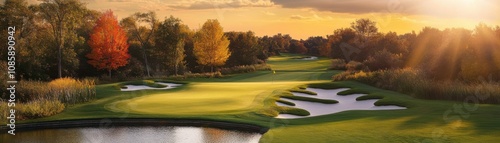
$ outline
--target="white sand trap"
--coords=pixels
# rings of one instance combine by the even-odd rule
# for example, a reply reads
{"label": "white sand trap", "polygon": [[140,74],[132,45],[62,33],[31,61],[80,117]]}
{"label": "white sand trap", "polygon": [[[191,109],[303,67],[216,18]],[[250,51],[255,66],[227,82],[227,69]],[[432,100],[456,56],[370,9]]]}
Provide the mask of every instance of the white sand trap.
{"label": "white sand trap", "polygon": [[291,106],[280,103],[276,103],[280,106],[284,106],[293,107],[304,109],[310,112],[310,116],[299,116],[287,114],[280,114],[275,118],[302,118],[323,115],[336,113],[344,111],[353,110],[393,110],[406,109],[406,107],[394,106],[375,106],[374,103],[379,99],[370,100],[356,101],[356,97],[357,98],[366,94],[355,94],[343,96],[337,94],[337,93],[348,89],[345,88],[341,89],[329,90],[310,88],[306,89],[317,93],[319,94],[317,96],[300,93],[292,93],[296,96],[303,96],[324,99],[330,99],[339,101],[339,103],[333,104],[327,104],[296,100],[286,99],[281,99],[292,102],[296,104],[296,106]]}
{"label": "white sand trap", "polygon": [[161,88],[157,88],[151,87],[144,85],[127,85],[123,86],[128,88],[125,89],[121,88],[121,91],[129,91],[146,90],[151,90],[149,89],[158,90],[163,90],[176,88],[180,86],[182,86],[182,84],[169,83],[157,82],[156,83],[158,84],[165,85],[168,87]]}
{"label": "white sand trap", "polygon": [[319,57],[311,56],[313,57],[303,58],[301,59],[303,60],[317,60],[318,58]]}

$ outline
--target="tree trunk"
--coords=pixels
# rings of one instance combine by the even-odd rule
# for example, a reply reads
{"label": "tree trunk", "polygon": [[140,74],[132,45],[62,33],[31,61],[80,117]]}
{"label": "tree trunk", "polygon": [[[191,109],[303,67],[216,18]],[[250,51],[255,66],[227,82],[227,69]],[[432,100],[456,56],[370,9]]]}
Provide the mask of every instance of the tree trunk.
{"label": "tree trunk", "polygon": [[59,78],[62,78],[62,50],[64,46],[63,33],[62,21],[60,21],[59,24],[59,28],[60,28],[58,32],[59,32],[58,39],[59,37],[58,43],[59,41],[58,46],[58,70]]}
{"label": "tree trunk", "polygon": [[215,67],[211,66],[211,72],[213,75],[213,72],[214,74],[213,69]]}
{"label": "tree trunk", "polygon": [[62,43],[60,43],[58,49],[58,74],[59,78],[62,78]]}
{"label": "tree trunk", "polygon": [[141,46],[141,47],[143,51],[143,56],[145,63],[147,74],[148,77],[150,77],[150,69],[146,53],[146,50],[144,45]]}
{"label": "tree trunk", "polygon": [[175,75],[178,75],[178,64],[176,62],[175,67]]}
{"label": "tree trunk", "polygon": [[109,74],[109,78],[111,78],[112,74],[111,75],[111,70],[108,70]]}

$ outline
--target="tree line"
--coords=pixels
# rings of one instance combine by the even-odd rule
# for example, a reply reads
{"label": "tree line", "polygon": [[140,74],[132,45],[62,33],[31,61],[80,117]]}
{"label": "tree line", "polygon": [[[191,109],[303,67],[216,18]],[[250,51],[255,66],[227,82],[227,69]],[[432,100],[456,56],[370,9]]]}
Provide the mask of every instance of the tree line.
{"label": "tree line", "polygon": [[[252,32],[224,32],[218,20],[207,20],[199,31],[192,30],[179,19],[172,16],[166,18],[162,21],[157,17],[155,12],[138,12],[118,21],[111,11],[101,12],[89,9],[79,0],[42,0],[40,4],[28,5],[25,0],[8,0],[0,7],[1,27],[16,26],[16,42],[18,60],[17,75],[19,79],[48,80],[63,77],[93,77],[113,74],[121,77],[166,76],[187,73],[215,72],[221,68],[258,64],[263,64],[269,55],[262,45],[261,39]],[[1,41],[6,41],[7,35],[0,35]],[[6,50],[1,50],[0,56],[6,56]],[[1,28],[2,33],[6,33],[6,28]]]}
{"label": "tree line", "polygon": [[430,27],[424,27],[419,33],[413,32],[400,35],[394,32],[383,33],[379,32],[374,21],[367,19],[359,19],[351,24],[351,27],[342,29],[335,30],[333,35],[328,36],[328,42],[331,47],[330,57],[343,60],[347,63],[350,62],[363,70],[372,71],[391,69],[409,68],[421,70],[430,79],[446,81],[457,81],[473,82],[487,79],[495,81],[500,81],[500,26],[494,27],[481,23],[476,26],[472,31],[464,28],[450,28],[442,30]]}

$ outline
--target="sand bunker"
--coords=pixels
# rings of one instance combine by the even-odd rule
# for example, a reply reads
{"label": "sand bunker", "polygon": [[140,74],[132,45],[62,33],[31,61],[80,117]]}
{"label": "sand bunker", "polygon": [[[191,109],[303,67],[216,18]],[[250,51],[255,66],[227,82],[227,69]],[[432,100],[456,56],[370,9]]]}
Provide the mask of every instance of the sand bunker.
{"label": "sand bunker", "polygon": [[302,60],[317,60],[319,58],[317,57],[314,56],[310,57],[302,58]]}
{"label": "sand bunker", "polygon": [[328,90],[311,88],[307,88],[307,90],[312,91],[318,93],[317,96],[300,93],[292,93],[296,96],[303,96],[324,99],[332,99],[340,102],[336,104],[325,104],[313,102],[304,101],[287,99],[281,99],[292,102],[296,104],[295,106],[291,106],[280,103],[276,103],[280,106],[286,106],[300,108],[308,111],[312,114],[308,116],[299,116],[287,114],[280,114],[275,118],[302,118],[323,115],[335,113],[344,111],[353,110],[393,110],[406,109],[406,107],[394,106],[375,106],[374,103],[379,99],[371,100],[356,101],[356,97],[357,98],[366,94],[356,94],[341,96],[336,93],[349,89],[344,88],[342,89]]}
{"label": "sand bunker", "polygon": [[163,90],[176,88],[182,85],[182,84],[169,83],[157,82],[155,83],[159,84],[168,86],[167,87],[161,88],[157,88],[151,87],[144,85],[127,85],[123,86],[127,88],[123,89],[125,88],[122,88],[121,91],[131,91],[144,90],[148,89],[147,90],[153,89],[154,90]]}

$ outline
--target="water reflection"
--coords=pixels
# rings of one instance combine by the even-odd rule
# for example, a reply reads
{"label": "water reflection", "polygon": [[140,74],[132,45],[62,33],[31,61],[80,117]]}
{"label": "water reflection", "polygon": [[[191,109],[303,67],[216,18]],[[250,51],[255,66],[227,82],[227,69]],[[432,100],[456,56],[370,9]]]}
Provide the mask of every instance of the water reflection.
{"label": "water reflection", "polygon": [[17,132],[15,136],[4,134],[2,136],[1,142],[40,143],[66,143],[70,142],[81,143],[112,143],[110,142],[123,143],[151,142],[172,143],[257,143],[262,135],[255,133],[251,133],[210,128],[190,127],[114,127],[112,128],[83,128],[61,129],[50,129],[21,132]]}

